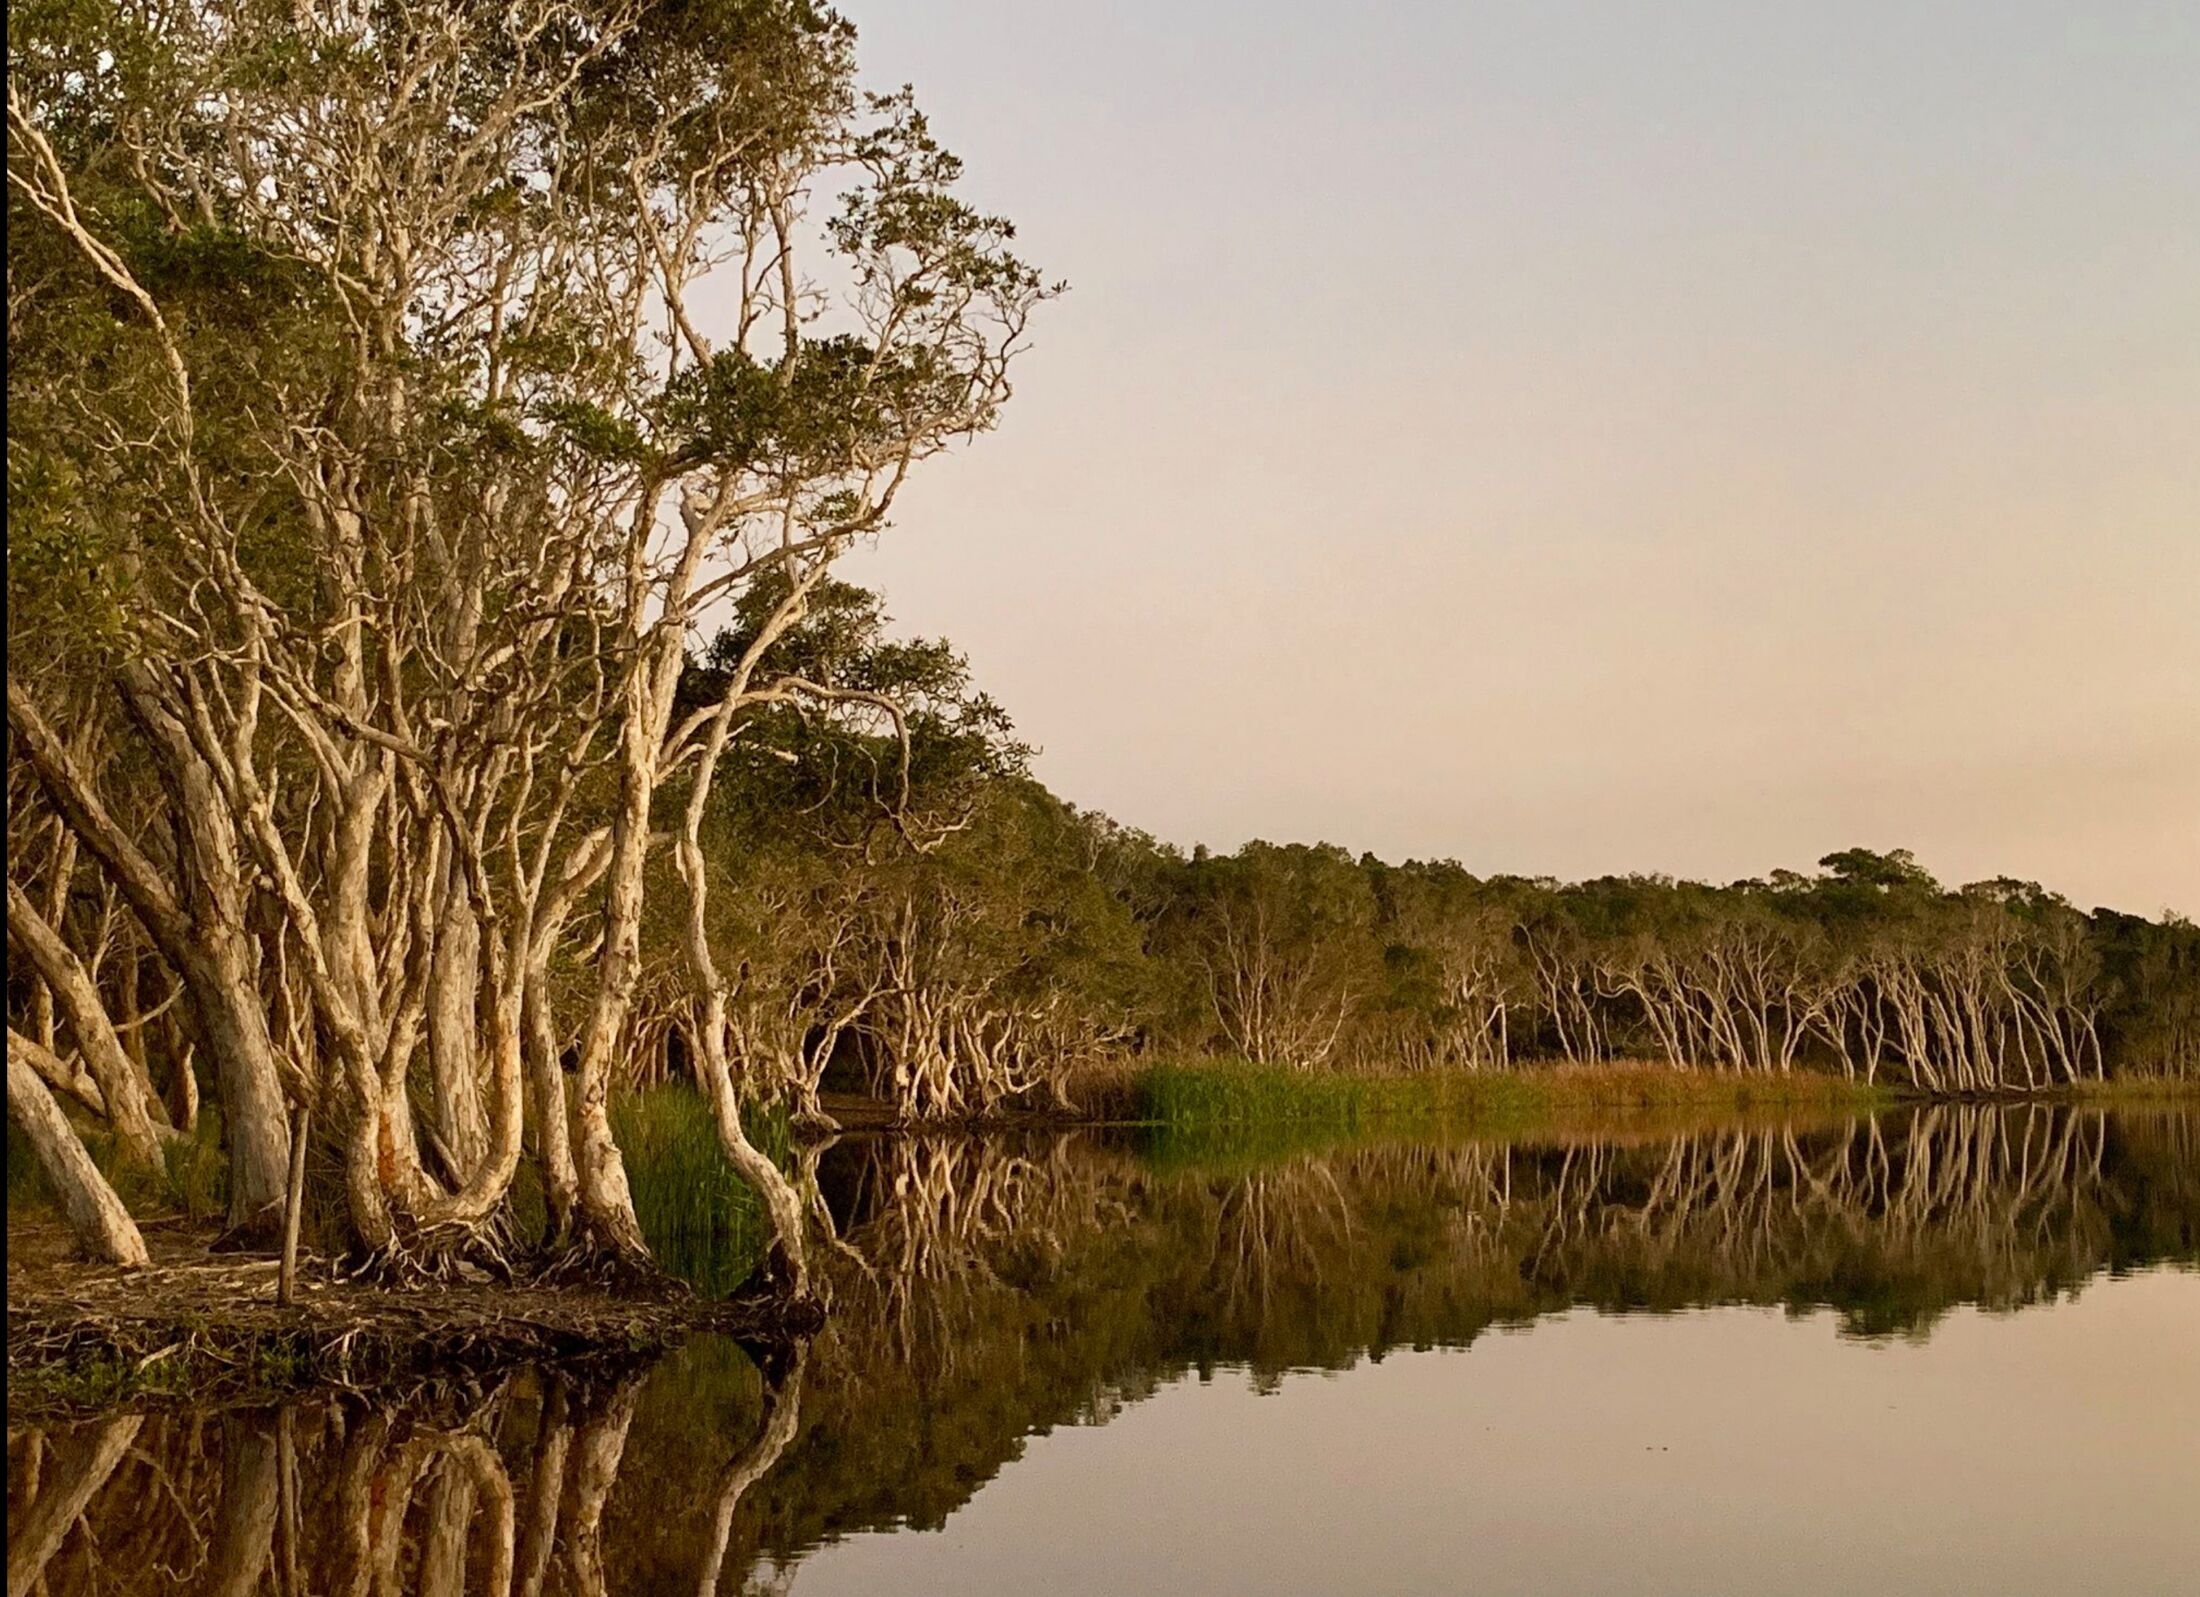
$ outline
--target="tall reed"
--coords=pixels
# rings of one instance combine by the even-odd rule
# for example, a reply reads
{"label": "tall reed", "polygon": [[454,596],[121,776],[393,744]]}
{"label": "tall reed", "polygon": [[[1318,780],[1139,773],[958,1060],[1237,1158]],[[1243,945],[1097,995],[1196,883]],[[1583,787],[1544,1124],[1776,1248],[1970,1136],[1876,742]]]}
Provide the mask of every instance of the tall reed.
{"label": "tall reed", "polygon": [[1463,1125],[1486,1131],[1526,1130],[1557,1115],[1611,1110],[1796,1108],[1865,1109],[1892,1101],[1890,1095],[1829,1075],[1806,1073],[1772,1078],[1683,1070],[1653,1064],[1567,1065],[1485,1072],[1438,1070],[1363,1075],[1304,1071],[1240,1062],[1156,1064],[1136,1078],[1132,1098],[1137,1119],[1181,1133],[1223,1126],[1318,1130],[1326,1139],[1380,1126]]}
{"label": "tall reed", "polygon": [[[673,1083],[618,1097],[611,1106],[611,1120],[624,1157],[638,1219],[654,1256],[668,1271],[711,1295],[724,1295],[738,1288],[756,1268],[767,1232],[761,1204],[732,1170],[720,1148],[708,1103],[687,1084]],[[745,1116],[751,1140],[784,1166],[790,1144],[787,1116],[777,1109]]]}

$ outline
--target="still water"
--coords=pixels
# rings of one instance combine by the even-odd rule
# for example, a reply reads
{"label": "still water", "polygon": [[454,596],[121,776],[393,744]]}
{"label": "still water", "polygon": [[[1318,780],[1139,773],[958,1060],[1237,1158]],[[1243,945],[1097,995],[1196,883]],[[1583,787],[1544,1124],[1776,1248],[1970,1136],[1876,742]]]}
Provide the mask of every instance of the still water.
{"label": "still water", "polygon": [[9,1431],[9,1592],[234,1591],[989,1593],[2200,1593],[2200,1114],[1970,1108],[1829,1123],[1606,1129],[1526,1142],[1376,1140],[1322,1149],[1184,1139],[848,1139],[826,1152],[819,1175],[847,1244],[831,1261],[835,1314],[804,1354],[773,1369],[707,1339],[642,1372],[537,1372],[393,1406],[303,1401],[278,1412],[124,1415],[61,1432]]}

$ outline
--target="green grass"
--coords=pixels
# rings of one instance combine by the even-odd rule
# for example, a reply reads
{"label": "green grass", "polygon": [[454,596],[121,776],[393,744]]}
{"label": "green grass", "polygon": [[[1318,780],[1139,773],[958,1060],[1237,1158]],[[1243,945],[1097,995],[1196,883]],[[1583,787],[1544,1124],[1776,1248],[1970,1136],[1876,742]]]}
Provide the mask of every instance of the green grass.
{"label": "green grass", "polygon": [[[117,1161],[112,1138],[101,1123],[78,1127],[96,1167],[111,1182],[131,1214],[141,1217],[174,1212],[198,1222],[222,1215],[226,1204],[227,1164],[221,1146],[219,1116],[211,1111],[202,1114],[193,1134],[163,1146],[164,1169],[158,1175]],[[56,1200],[28,1140],[11,1119],[7,1130],[6,1199],[9,1209],[59,1209]]]}
{"label": "green grass", "polygon": [[1893,1103],[1893,1094],[1814,1073],[1767,1079],[1641,1065],[1557,1066],[1490,1072],[1443,1070],[1377,1074],[1307,1071],[1227,1061],[1152,1065],[1131,1082],[1135,1118],[1147,1124],[1155,1157],[1199,1159],[1274,1156],[1373,1135],[1447,1128],[1490,1134],[1519,1133],[1554,1127],[1569,1118],[1621,1111],[1736,1112],[1768,1109],[1865,1110]]}
{"label": "green grass", "polygon": [[[755,1269],[768,1229],[759,1200],[731,1169],[720,1149],[709,1105],[695,1090],[675,1083],[619,1098],[611,1107],[613,1130],[623,1153],[637,1216],[654,1256],[663,1267],[708,1294],[724,1295],[738,1288]],[[751,1140],[783,1166],[787,1163],[790,1140],[784,1112],[752,1113],[745,1122]]]}
{"label": "green grass", "polygon": [[47,1205],[51,1200],[51,1194],[35,1159],[29,1139],[11,1118],[7,1127],[5,1178],[6,1203],[10,1212],[26,1207]]}
{"label": "green grass", "polygon": [[2200,1079],[2157,1076],[2128,1076],[2112,1078],[2105,1081],[2084,1080],[2062,1089],[2062,1093],[2078,1101],[2117,1104],[2160,1102],[2175,1104],[2188,1104],[2200,1098]]}
{"label": "green grass", "polygon": [[[746,1280],[760,1258],[766,1229],[758,1201],[723,1158],[708,1104],[689,1086],[674,1084],[615,1099],[610,1112],[644,1235],[663,1267],[707,1293],[725,1295]],[[168,1146],[162,1175],[118,1167],[103,1126],[84,1127],[87,1147],[132,1214],[140,1218],[179,1213],[195,1221],[217,1220],[225,1210],[227,1174],[217,1115],[207,1112],[193,1136]],[[6,1201],[10,1213],[59,1209],[27,1140],[12,1122],[7,1126]],[[342,1172],[332,1145],[309,1165],[309,1234],[329,1243],[343,1235]],[[546,1213],[532,1162],[524,1162],[511,1192],[514,1220],[524,1235],[539,1235]],[[749,1115],[746,1126],[753,1141],[784,1166],[790,1142],[785,1114],[777,1110]]]}
{"label": "green grass", "polygon": [[9,1371],[10,1402],[27,1408],[64,1407],[85,1410],[101,1409],[134,1399],[183,1396],[192,1390],[192,1373],[183,1359],[159,1359],[150,1363],[103,1357],[70,1364],[31,1364]]}

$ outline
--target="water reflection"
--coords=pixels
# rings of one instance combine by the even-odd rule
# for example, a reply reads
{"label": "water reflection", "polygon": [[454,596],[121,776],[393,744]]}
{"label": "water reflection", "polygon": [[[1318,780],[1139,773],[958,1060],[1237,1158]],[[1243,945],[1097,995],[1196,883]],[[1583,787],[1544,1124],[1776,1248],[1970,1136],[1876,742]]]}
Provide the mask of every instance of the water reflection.
{"label": "water reflection", "polygon": [[817,1173],[844,1240],[828,1267],[835,1313],[814,1344],[762,1367],[728,1344],[701,1341],[649,1371],[519,1370],[497,1383],[377,1405],[335,1398],[265,1412],[161,1413],[9,1435],[8,1591],[570,1592],[785,1589],[811,1548],[858,1530],[942,1526],[1039,1431],[1105,1419],[1188,1373],[1240,1366],[1269,1388],[1295,1368],[1345,1368],[1396,1349],[1467,1345],[1488,1329],[1580,1307],[1641,1312],[1734,1303],[1834,1310],[1848,1336],[1924,1338],[1958,1304],[2009,1310],[2057,1299],[2101,1272],[2200,1260],[2200,1115],[1954,1107],[1835,1125],[1776,1124],[1531,1142],[1378,1142],[1315,1153],[1093,1137],[846,1141],[826,1151]]}

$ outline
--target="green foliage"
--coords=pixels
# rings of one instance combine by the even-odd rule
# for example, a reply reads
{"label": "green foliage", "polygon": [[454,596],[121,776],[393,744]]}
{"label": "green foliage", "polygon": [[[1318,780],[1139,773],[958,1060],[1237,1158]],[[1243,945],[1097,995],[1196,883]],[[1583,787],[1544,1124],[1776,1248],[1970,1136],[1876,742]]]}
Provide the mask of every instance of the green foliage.
{"label": "green foliage", "polygon": [[182,1359],[143,1360],[101,1357],[74,1363],[39,1363],[9,1373],[10,1389],[15,1400],[30,1407],[64,1409],[92,1412],[139,1400],[187,1397],[191,1388],[191,1372]]}
{"label": "green foliage", "polygon": [[[961,170],[907,94],[860,95],[847,23],[810,0],[648,0],[615,18],[482,7],[330,14],[257,0],[206,11],[31,0],[9,16],[10,79],[28,109],[11,148],[8,643],[22,676],[72,694],[106,798],[168,863],[181,784],[148,779],[141,734],[96,691],[124,661],[157,665],[201,744],[244,760],[320,895],[347,819],[377,928],[411,928],[406,871],[442,852],[463,793],[514,861],[608,818],[619,640],[644,624],[616,529],[663,526],[679,491],[747,506],[714,534],[730,624],[688,663],[675,715],[693,716],[739,686],[765,691],[734,726],[706,820],[713,939],[729,977],[743,1084],[770,1103],[841,1069],[910,1115],[978,1114],[1047,1101],[1089,1067],[1245,1056],[1230,1069],[1156,1067],[1140,1088],[1161,1125],[1316,1124],[1522,1112],[1563,1089],[1503,1073],[1523,1061],[1651,1058],[1770,1082],[1832,1072],[1962,1092],[2200,1074],[2200,935],[2189,924],[2092,914],[2014,877],[1946,890],[1906,852],[1854,848],[1729,886],[1629,875],[1567,886],[1269,840],[1189,855],[1060,800],[1030,776],[1029,749],[947,640],[895,638],[881,598],[808,565],[883,525],[900,469],[993,424],[1029,310],[1053,290],[1013,253],[1014,228],[957,197]],[[725,1170],[701,1104],[675,1089],[618,1106],[645,1231],[674,1266],[717,1291],[746,1276],[758,1233],[754,1201]],[[843,293],[750,296],[735,334],[682,331],[670,356],[614,307],[679,304],[670,286],[745,227],[761,271],[807,183],[850,185],[826,228]],[[669,1040],[687,1020],[677,891],[648,894],[644,1022]],[[213,1113],[148,1200],[205,1215],[221,1197]],[[593,903],[578,909],[551,1007],[568,1024],[592,974]],[[32,169],[36,128],[96,249],[73,240]],[[345,757],[406,758],[378,814]],[[254,931],[292,913],[255,860]],[[419,955],[392,930],[374,952],[391,971]],[[666,783],[653,826],[686,800],[685,775]]]}
{"label": "green foliage", "polygon": [[52,1206],[52,1195],[39,1167],[30,1141],[11,1117],[7,1126],[5,1181],[6,1204],[10,1214],[23,1210]]}
{"label": "green foliage", "polygon": [[[200,1223],[221,1215],[226,1203],[227,1163],[223,1156],[218,1115],[203,1113],[193,1134],[163,1144],[163,1169],[157,1176],[120,1161],[103,1123],[83,1124],[82,1137],[95,1165],[134,1215],[175,1214]],[[6,1198],[9,1211],[58,1210],[57,1201],[28,1141],[11,1118],[7,1129]]]}
{"label": "green foliage", "polygon": [[222,1152],[218,1111],[204,1111],[191,1136],[168,1142],[163,1147],[165,1198],[194,1222],[209,1222],[224,1213],[227,1200],[228,1164]]}
{"label": "green foliage", "polygon": [[[828,577],[809,592],[799,621],[771,646],[772,671],[861,699],[802,696],[747,711],[714,784],[714,823],[725,850],[746,852],[761,844],[795,852],[861,849],[883,830],[902,829],[923,840],[964,823],[982,791],[1021,777],[1029,754],[1000,705],[972,684],[967,661],[944,640],[894,639],[879,595]],[[737,600],[733,621],[691,659],[681,681],[678,714],[713,706],[730,688],[743,661],[757,654],[761,631],[789,593],[788,576],[775,572],[746,587]],[[891,701],[907,730],[906,755],[893,723],[878,701]]]}
{"label": "green foliage", "polygon": [[[750,711],[724,757],[706,844],[723,878],[713,905],[725,966],[741,971],[748,995],[785,994],[790,1050],[840,1014],[865,1084],[917,1114],[969,1113],[1125,1058],[1247,1058],[1275,1072],[1469,1073],[1553,1059],[1592,1064],[1641,1058],[1768,1082],[1826,1074],[1938,1091],[2031,1089],[2115,1076],[2200,1077],[2200,977],[2191,927],[2080,911],[2033,883],[2001,878],[1945,890],[1905,851],[1839,850],[1814,875],[1784,869],[1725,887],[1640,874],[1580,883],[1474,875],[1452,860],[1389,863],[1333,846],[1251,842],[1231,854],[1185,853],[1057,799],[1030,778],[1011,723],[944,640],[896,640],[876,594],[827,580],[775,648],[784,670],[858,700],[788,700]],[[789,590],[782,580],[751,587],[731,624],[688,664],[682,713],[709,707],[726,691]],[[1006,1028],[1035,1064],[989,1084],[970,1027]],[[926,1087],[914,1056],[940,1048],[959,1087]],[[906,751],[869,695],[902,707]],[[1294,1099],[1288,1116],[1342,1112]],[[1223,1099],[1259,1095],[1240,1073]]]}
{"label": "green foliage", "polygon": [[1156,1063],[1139,1076],[1140,1118],[1168,1128],[1246,1124],[1279,1125],[1306,1121],[1337,1132],[1349,1132],[1363,1122],[1380,1117],[1440,1118],[1467,1102],[1453,1091],[1458,1084],[1450,1074],[1437,1073],[1384,1077],[1309,1072],[1242,1061],[1197,1064]]}
{"label": "green foliage", "polygon": [[1882,1090],[1820,1076],[1769,1081],[1642,1066],[1545,1068],[1494,1072],[1439,1070],[1386,1074],[1312,1072],[1243,1062],[1159,1063],[1141,1070],[1133,1086],[1138,1119],[1153,1128],[1152,1150],[1170,1160],[1244,1155],[1249,1149],[1322,1147],[1368,1135],[1435,1134],[1445,1130],[1516,1134],[1547,1126],[1562,1116],[1619,1110],[1730,1111],[1807,1108],[1871,1109],[1891,1101]]}

